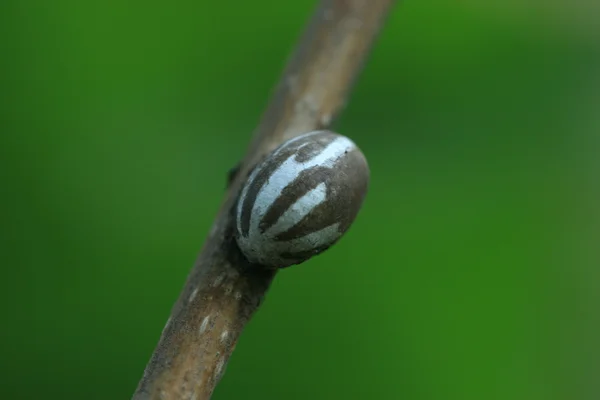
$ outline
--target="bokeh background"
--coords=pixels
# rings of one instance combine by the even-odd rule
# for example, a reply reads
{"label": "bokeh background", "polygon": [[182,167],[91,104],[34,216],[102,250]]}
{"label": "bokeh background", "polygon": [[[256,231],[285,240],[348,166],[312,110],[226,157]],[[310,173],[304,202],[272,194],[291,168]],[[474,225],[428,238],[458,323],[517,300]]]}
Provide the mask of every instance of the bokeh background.
{"label": "bokeh background", "polygon": [[[595,1],[400,1],[390,19],[336,129],[354,139],[368,155],[373,179],[365,206],[348,235],[324,255],[279,273],[262,307],[243,334],[213,399],[430,399],[575,400],[600,398],[598,337],[600,205],[600,6]],[[227,172],[242,156],[289,53],[316,1],[207,2],[186,0],[154,1],[4,0],[0,6],[0,68],[1,284],[0,399],[130,399],[222,200]]]}

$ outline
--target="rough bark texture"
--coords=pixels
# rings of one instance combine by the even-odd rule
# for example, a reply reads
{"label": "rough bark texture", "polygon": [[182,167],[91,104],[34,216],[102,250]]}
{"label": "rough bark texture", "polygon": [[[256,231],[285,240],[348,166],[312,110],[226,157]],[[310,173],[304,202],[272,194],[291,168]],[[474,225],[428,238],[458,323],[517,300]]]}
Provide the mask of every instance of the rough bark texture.
{"label": "rough bark texture", "polygon": [[241,186],[253,165],[283,141],[308,131],[327,128],[343,106],[349,91],[368,54],[370,48],[394,2],[393,0],[322,0],[284,71],[283,76],[255,133],[244,160],[232,175],[225,199],[211,231],[166,324],[159,342],[147,366],[133,399],[209,399],[216,385],[223,374],[228,360],[244,327],[263,299],[275,273],[249,264],[240,253],[233,238],[233,225],[232,210]]}

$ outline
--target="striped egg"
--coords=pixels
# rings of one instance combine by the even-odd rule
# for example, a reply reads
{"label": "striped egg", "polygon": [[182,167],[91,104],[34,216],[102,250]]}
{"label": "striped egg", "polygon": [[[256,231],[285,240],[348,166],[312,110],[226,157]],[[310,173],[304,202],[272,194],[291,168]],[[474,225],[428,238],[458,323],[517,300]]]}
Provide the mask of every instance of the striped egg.
{"label": "striped egg", "polygon": [[355,143],[345,136],[324,130],[311,132],[289,140],[276,149],[253,170],[242,189],[236,208],[236,240],[242,252],[250,262],[276,268],[280,268],[300,263],[330,247],[345,233],[356,217],[367,191],[370,173],[366,159]]}

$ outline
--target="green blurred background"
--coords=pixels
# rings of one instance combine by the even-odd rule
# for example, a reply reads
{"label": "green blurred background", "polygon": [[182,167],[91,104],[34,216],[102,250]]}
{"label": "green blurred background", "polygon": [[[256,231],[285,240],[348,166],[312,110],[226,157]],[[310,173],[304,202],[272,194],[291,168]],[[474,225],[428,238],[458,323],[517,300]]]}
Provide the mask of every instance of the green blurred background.
{"label": "green blurred background", "polygon": [[[595,1],[428,1],[402,1],[394,10],[336,128],[360,144],[371,164],[372,180],[367,201],[352,229],[333,249],[303,265],[280,272],[261,308],[244,332],[213,399],[229,399],[600,399],[598,336],[599,195],[600,69],[600,8]],[[315,1],[204,2],[187,0],[151,1],[6,0],[0,5],[1,87],[0,175],[2,179],[0,399],[130,399],[221,202],[227,171],[241,158],[289,53],[314,7]]]}

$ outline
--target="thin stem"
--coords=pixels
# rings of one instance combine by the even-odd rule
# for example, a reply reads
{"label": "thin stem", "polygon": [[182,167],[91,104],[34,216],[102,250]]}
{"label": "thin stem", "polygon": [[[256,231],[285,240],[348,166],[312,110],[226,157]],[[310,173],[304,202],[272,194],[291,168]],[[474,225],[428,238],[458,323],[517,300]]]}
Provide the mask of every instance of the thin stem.
{"label": "thin stem", "polygon": [[284,140],[312,130],[328,127],[342,109],[354,80],[368,56],[369,50],[395,0],[322,0],[288,64],[256,131],[245,158],[234,175],[221,208],[208,238],[190,274],[134,395],[133,399],[209,399],[224,372],[228,360],[244,327],[261,303],[275,275],[275,271],[260,270],[248,264],[234,242],[231,211],[243,182],[252,166]]}

